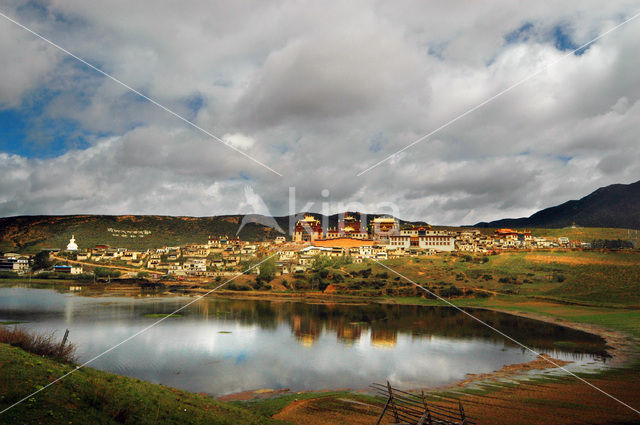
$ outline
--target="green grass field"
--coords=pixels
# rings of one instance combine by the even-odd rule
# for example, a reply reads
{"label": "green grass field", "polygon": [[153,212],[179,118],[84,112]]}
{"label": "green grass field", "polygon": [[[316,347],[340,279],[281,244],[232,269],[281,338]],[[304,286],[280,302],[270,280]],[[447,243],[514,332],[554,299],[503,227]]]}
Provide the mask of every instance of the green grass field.
{"label": "green grass field", "polygon": [[[240,407],[219,402],[208,396],[200,395],[84,367],[0,416],[0,423],[5,424],[161,424],[218,424],[222,425],[249,424],[274,424],[279,423],[269,418]],[[0,411],[73,369],[73,366],[30,354],[16,347],[0,343]]]}
{"label": "green grass field", "polygon": [[[516,251],[483,258],[476,256],[469,261],[463,255],[443,254],[427,257],[390,259],[384,262],[386,266],[421,285],[433,289],[450,286],[505,295],[516,295],[604,307],[640,307],[640,252],[548,251],[520,252]],[[411,288],[411,283],[374,263],[344,265],[341,270],[348,279],[341,285],[348,289],[350,282],[358,281],[365,289],[368,282],[373,286],[380,273],[386,273],[389,277],[381,295],[399,295],[393,292],[399,288]],[[371,268],[371,274],[366,278],[360,277],[361,270]]]}

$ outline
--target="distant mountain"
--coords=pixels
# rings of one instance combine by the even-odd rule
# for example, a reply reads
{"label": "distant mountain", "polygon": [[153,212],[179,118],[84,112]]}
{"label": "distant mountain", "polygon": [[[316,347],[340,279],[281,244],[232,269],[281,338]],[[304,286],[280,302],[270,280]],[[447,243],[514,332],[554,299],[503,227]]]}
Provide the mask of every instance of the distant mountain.
{"label": "distant mountain", "polygon": [[524,227],[553,228],[567,227],[573,224],[584,227],[602,227],[640,229],[640,181],[630,184],[616,184],[600,188],[588,195],[578,200],[572,200],[559,205],[542,210],[527,218],[507,219],[477,223],[474,227],[489,227],[493,228],[512,227],[520,228]]}
{"label": "distant mountain", "polygon": [[[131,215],[114,216],[108,215],[71,215],[67,216],[21,216],[0,218],[0,252],[35,252],[44,248],[65,248],[71,235],[75,235],[80,250],[102,244],[130,249],[142,249],[181,245],[188,243],[206,243],[209,236],[235,236],[240,228],[238,235],[244,240],[253,241],[272,239],[281,234],[280,229],[289,237],[290,220],[295,224],[296,216],[271,217],[258,215],[230,215],[207,217],[181,217],[146,215],[139,216]],[[338,214],[326,217],[320,214],[311,214],[330,227],[338,226]],[[369,220],[380,215],[368,215]]]}

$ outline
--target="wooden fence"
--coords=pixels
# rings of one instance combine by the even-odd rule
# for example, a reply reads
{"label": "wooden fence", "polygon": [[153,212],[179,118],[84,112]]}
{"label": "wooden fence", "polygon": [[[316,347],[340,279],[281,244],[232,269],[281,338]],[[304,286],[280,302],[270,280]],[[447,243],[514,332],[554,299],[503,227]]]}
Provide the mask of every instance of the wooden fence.
{"label": "wooden fence", "polygon": [[475,422],[469,417],[465,413],[461,402],[459,400],[457,406],[451,404],[435,403],[428,403],[423,391],[420,395],[407,392],[394,388],[388,382],[385,384],[379,384],[375,383],[370,386],[376,393],[387,398],[384,408],[376,424],[379,425],[386,415],[391,416],[394,424],[401,425],[475,425]]}

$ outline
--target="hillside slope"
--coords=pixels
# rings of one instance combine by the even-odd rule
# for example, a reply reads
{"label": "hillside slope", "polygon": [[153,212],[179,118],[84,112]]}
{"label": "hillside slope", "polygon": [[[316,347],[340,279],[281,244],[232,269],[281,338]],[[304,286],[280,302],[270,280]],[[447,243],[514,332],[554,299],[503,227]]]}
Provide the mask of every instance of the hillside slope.
{"label": "hillside slope", "polygon": [[588,195],[578,200],[571,200],[560,205],[544,209],[527,218],[507,219],[477,223],[474,227],[543,227],[554,228],[570,226],[574,224],[585,227],[602,227],[640,229],[640,181],[630,184],[616,184],[600,188]]}
{"label": "hillside slope", "polygon": [[[71,236],[75,234],[80,250],[102,244],[130,249],[143,249],[167,246],[183,245],[187,243],[206,243],[209,236],[238,236],[244,240],[253,241],[272,239],[279,235],[283,235],[280,230],[289,235],[290,223],[295,223],[297,217],[286,216],[276,217],[268,217],[256,215],[231,215],[207,217],[179,217],[146,215],[142,216],[126,215],[121,216],[101,215],[71,215],[67,216],[21,216],[0,218],[0,251],[35,252],[44,248],[65,248]],[[312,214],[330,227],[338,226],[338,214],[327,216]],[[368,215],[369,220],[380,215]]]}
{"label": "hillside slope", "polygon": [[[98,244],[103,244],[131,249],[143,249],[168,245],[179,245],[187,243],[206,243],[209,235],[235,236],[241,222],[242,216],[236,215],[213,217],[127,216],[85,215],[76,216],[25,216],[0,218],[0,251],[35,251],[41,248],[65,248],[71,235],[75,235],[80,249],[92,247]],[[246,240],[261,240],[274,237],[280,233],[273,229],[256,223],[248,223],[239,233],[240,237]]]}

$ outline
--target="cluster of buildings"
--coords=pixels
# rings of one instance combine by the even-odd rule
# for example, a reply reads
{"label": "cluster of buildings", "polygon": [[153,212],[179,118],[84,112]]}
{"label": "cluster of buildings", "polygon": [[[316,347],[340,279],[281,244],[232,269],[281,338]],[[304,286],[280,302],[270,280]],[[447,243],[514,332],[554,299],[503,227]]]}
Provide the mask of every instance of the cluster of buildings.
{"label": "cluster of buildings", "polygon": [[158,275],[209,277],[222,276],[232,273],[242,262],[254,259],[259,251],[267,251],[271,245],[282,243],[285,239],[271,242],[251,242],[243,241],[238,238],[225,237],[209,237],[207,244],[189,244],[182,246],[167,246],[143,251],[131,250],[123,248],[113,248],[107,245],[99,245],[83,251],[76,250],[76,261],[95,263],[95,264],[116,262],[157,272]]}
{"label": "cluster of buildings", "polygon": [[[320,221],[312,215],[306,214],[297,222],[290,242],[283,235],[266,242],[247,242],[235,237],[210,236],[206,244],[190,244],[183,246],[169,246],[141,251],[97,245],[89,249],[80,250],[73,235],[65,250],[75,254],[75,262],[55,266],[54,272],[76,274],[83,272],[81,265],[94,264],[98,266],[102,263],[136,267],[159,276],[163,275],[203,277],[210,277],[231,275],[259,256],[277,254],[277,274],[287,274],[308,269],[319,255],[331,257],[349,257],[352,262],[361,262],[367,259],[383,260],[405,256],[429,255],[439,252],[457,252],[490,254],[503,249],[529,249],[563,247],[570,248],[587,246],[570,242],[567,238],[546,238],[533,236],[531,232],[508,229],[497,229],[492,234],[473,229],[458,229],[454,230],[434,229],[430,225],[404,226],[394,217],[375,217],[367,223],[346,212],[339,219],[336,227],[324,227]],[[30,258],[16,254],[5,254],[0,260],[0,269],[25,274],[30,268]]]}
{"label": "cluster of buildings", "polygon": [[[350,256],[353,262],[361,262],[367,259],[381,260],[406,256],[430,255],[440,252],[460,252],[490,254],[502,249],[531,249],[565,247],[565,248],[588,247],[583,244],[577,245],[566,238],[552,238],[534,237],[530,231],[520,231],[509,229],[497,229],[491,235],[474,229],[451,230],[435,229],[428,225],[411,226],[402,226],[398,220],[392,217],[376,217],[366,225],[352,215],[346,214],[338,220],[338,227],[324,229],[320,221],[311,215],[306,215],[297,222],[293,236],[294,244],[280,249],[279,254],[278,269],[283,274],[303,271],[311,266],[316,256],[321,255],[332,257]],[[303,249],[298,248],[300,244],[304,245]]]}
{"label": "cluster of buildings", "polygon": [[24,256],[16,253],[6,253],[2,256],[0,256],[0,271],[9,272],[20,274],[23,274],[29,271],[30,267],[30,261],[28,256]]}

